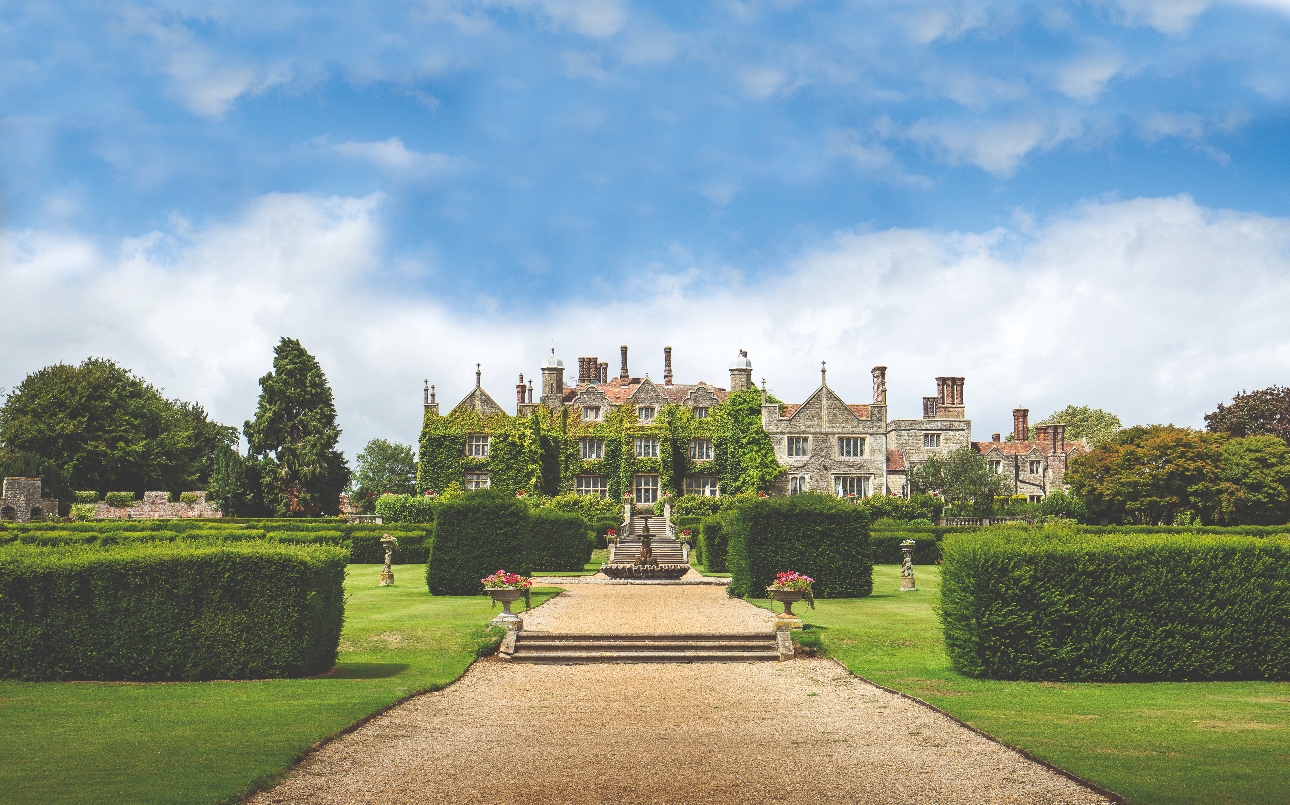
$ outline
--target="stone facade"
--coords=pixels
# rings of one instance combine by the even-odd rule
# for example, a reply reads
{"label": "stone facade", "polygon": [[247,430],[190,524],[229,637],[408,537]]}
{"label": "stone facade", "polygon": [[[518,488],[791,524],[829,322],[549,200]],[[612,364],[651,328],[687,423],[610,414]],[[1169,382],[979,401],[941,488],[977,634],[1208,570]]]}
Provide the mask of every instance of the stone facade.
{"label": "stone facade", "polygon": [[58,515],[58,499],[42,498],[42,482],[40,478],[6,477],[3,481],[3,490],[0,501],[0,520],[12,522],[25,522],[40,521]]}
{"label": "stone facade", "polygon": [[170,502],[168,493],[163,491],[145,492],[143,501],[128,507],[115,507],[103,502],[95,504],[94,519],[155,519],[194,518],[222,518],[223,514],[219,506],[213,503],[206,502],[206,492],[190,492],[184,494],[197,496],[194,503]]}
{"label": "stone facade", "polygon": [[[973,442],[965,401],[965,377],[936,377],[936,395],[923,397],[922,418],[888,419],[886,367],[877,366],[872,369],[873,399],[866,403],[847,403],[828,385],[826,367],[821,367],[821,385],[801,404],[767,404],[763,382],[762,424],[785,471],[771,491],[783,495],[807,491],[846,496],[880,494],[909,495],[908,472],[934,456],[942,456],[972,444],[999,471],[1011,474],[1016,492],[1035,500],[1062,486],[1068,459],[1088,448],[1082,443],[1066,445],[1063,425],[1044,426],[1036,442]],[[552,352],[541,368],[541,395],[535,402],[533,382],[520,375],[516,388],[516,415],[525,416],[542,407],[568,411],[570,417],[593,424],[623,406],[634,410],[640,423],[647,423],[666,405],[683,406],[699,417],[726,401],[731,392],[753,388],[753,365],[743,350],[729,368],[729,389],[708,383],[680,384],[673,382],[671,347],[664,348],[663,382],[630,374],[627,346],[621,346],[619,375],[609,378],[608,364],[593,356],[579,358],[577,381],[566,387],[564,362]],[[454,409],[473,409],[482,415],[504,413],[501,407],[482,389],[478,364],[475,387]],[[425,412],[439,414],[433,386],[426,384]]]}
{"label": "stone facade", "polygon": [[1064,423],[1036,426],[1036,440],[1029,440],[1028,409],[1018,408],[1013,410],[1014,428],[1012,441],[1002,441],[999,434],[994,434],[991,441],[974,443],[976,450],[988,460],[995,471],[1008,477],[1012,495],[1025,496],[1030,502],[1037,502],[1054,489],[1065,489],[1064,475],[1071,459],[1090,450],[1085,441],[1066,443]]}

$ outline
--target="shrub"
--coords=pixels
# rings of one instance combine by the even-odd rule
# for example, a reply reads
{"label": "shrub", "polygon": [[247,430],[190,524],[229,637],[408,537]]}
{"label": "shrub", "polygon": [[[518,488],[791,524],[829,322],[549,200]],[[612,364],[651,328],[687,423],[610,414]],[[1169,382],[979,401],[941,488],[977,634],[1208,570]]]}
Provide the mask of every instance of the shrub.
{"label": "shrub", "polygon": [[44,548],[13,545],[0,551],[0,677],[27,680],[193,680],[309,676],[334,665],[343,617],[344,552],[336,549],[255,543],[231,545],[155,544],[100,548]]}
{"label": "shrub", "polygon": [[135,505],[136,499],[136,494],[132,492],[108,492],[104,497],[106,503],[111,506],[118,508],[123,508]]}
{"label": "shrub", "polygon": [[74,521],[91,521],[95,518],[96,504],[92,503],[74,503],[70,505],[69,518]]}
{"label": "shrub", "polygon": [[942,547],[942,614],[947,652],[956,670],[971,676],[1019,680],[1126,681],[1290,678],[1290,540],[1179,534],[1086,534],[1076,529],[1051,527],[1045,529],[999,528],[948,537]]}
{"label": "shrub", "polygon": [[179,503],[190,505],[198,503],[199,498],[199,493],[195,492],[182,492],[179,496]]}
{"label": "shrub", "polygon": [[887,495],[876,495],[863,499],[862,503],[870,512],[874,519],[884,518],[906,522],[916,520],[933,521],[941,516],[944,506],[943,501],[936,496],[925,494],[914,494],[909,498]]}
{"label": "shrub", "polygon": [[714,573],[727,572],[727,540],[724,524],[723,517],[718,515],[703,518],[700,522],[698,545],[698,551],[707,570]]}
{"label": "shrub", "polygon": [[780,571],[791,569],[815,578],[815,598],[861,597],[872,592],[872,568],[867,509],[826,495],[806,494],[780,498],[765,498],[743,504],[726,517],[727,554],[726,563],[732,578],[729,594],[744,597],[764,597],[768,586]]}
{"label": "shrub", "polygon": [[530,511],[528,518],[528,552],[527,569],[542,571],[581,571],[590,560],[594,537],[587,524],[579,515],[547,508]]}
{"label": "shrub", "polygon": [[372,531],[374,532],[353,533],[350,537],[350,563],[383,563],[385,553],[381,538],[386,532],[398,540],[393,559],[396,564],[425,564],[429,559],[432,538],[424,532],[394,531]]}
{"label": "shrub", "polygon": [[78,491],[74,492],[74,500],[78,503],[94,503],[99,500],[99,496],[97,492],[91,490],[89,491]]}
{"label": "shrub", "polygon": [[427,584],[433,595],[468,595],[481,593],[480,579],[499,569],[515,570],[524,566],[526,557],[528,506],[510,494],[491,489],[468,492],[458,498],[440,504],[436,512],[434,531],[434,546],[427,568]]}
{"label": "shrub", "polygon": [[915,565],[937,564],[941,559],[940,539],[937,535],[920,532],[907,532],[875,531],[870,538],[871,547],[874,564],[901,564],[903,560],[903,552],[899,544],[906,540],[914,540],[916,544],[913,556]]}
{"label": "shrub", "polygon": [[434,522],[434,510],[438,503],[437,498],[420,495],[404,495],[386,494],[377,498],[375,506],[376,514],[382,517],[385,523],[429,524]]}

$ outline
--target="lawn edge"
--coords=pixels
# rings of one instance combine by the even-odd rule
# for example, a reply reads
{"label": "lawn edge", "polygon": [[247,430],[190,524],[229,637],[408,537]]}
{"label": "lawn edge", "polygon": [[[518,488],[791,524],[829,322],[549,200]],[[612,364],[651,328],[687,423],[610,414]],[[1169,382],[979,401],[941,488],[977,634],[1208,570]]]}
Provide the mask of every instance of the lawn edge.
{"label": "lawn edge", "polygon": [[[457,677],[440,686],[421,689],[392,702],[331,734],[307,748],[294,758],[280,771],[252,781],[244,792],[238,796],[216,801],[213,805],[245,805],[253,797],[274,787],[312,756],[333,742],[356,731],[375,719],[417,697],[444,691],[462,679],[477,663],[488,660],[496,655],[505,633],[500,627],[486,627],[488,641],[483,643],[477,648],[475,657]],[[568,591],[562,590],[532,609],[536,609]]]}
{"label": "lawn edge", "polygon": [[937,713],[974,733],[1027,759],[1101,796],[1118,805],[1133,805],[1125,797],[1039,757],[1025,749],[1005,742],[944,710],[926,701],[905,692],[879,684],[856,673],[836,658],[829,657],[825,660],[836,664],[852,676],[884,691],[896,695]]}

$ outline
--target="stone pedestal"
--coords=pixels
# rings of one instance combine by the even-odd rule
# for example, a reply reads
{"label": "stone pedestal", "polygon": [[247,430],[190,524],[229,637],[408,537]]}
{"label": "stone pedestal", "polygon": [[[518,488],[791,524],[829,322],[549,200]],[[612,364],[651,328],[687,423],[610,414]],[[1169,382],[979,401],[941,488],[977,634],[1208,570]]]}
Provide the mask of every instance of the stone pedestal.
{"label": "stone pedestal", "polygon": [[901,545],[903,555],[901,573],[901,591],[916,591],[916,586],[913,567],[912,556],[915,543],[913,540],[904,540]]}
{"label": "stone pedestal", "polygon": [[392,586],[394,583],[394,575],[392,571],[392,554],[397,543],[397,539],[387,534],[380,539],[385,550],[385,554],[384,565],[380,577],[379,586]]}
{"label": "stone pedestal", "polygon": [[775,619],[775,629],[784,629],[801,630],[803,627],[803,622],[800,617],[789,613],[779,613]]}
{"label": "stone pedestal", "polygon": [[785,627],[780,627],[777,622],[776,634],[776,638],[779,660],[783,661],[792,659],[795,655],[795,651],[789,628]]}

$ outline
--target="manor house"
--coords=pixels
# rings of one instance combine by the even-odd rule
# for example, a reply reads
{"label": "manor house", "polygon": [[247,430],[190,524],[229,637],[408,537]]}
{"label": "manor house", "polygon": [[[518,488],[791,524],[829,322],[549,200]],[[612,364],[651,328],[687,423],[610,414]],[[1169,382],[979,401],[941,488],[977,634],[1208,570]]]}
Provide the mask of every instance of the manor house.
{"label": "manor house", "polygon": [[[821,385],[800,404],[768,403],[763,379],[761,421],[784,471],[771,494],[790,495],[810,491],[844,496],[909,495],[908,472],[930,458],[969,445],[986,457],[995,471],[1008,476],[1013,493],[1037,502],[1050,491],[1062,487],[1069,458],[1088,449],[1083,442],[1066,444],[1064,424],[1038,426],[1036,440],[1028,441],[1028,409],[1014,409],[1014,440],[1004,441],[996,433],[989,442],[974,442],[964,400],[965,377],[936,377],[936,394],[923,397],[922,418],[894,419],[888,418],[886,366],[872,368],[872,400],[864,403],[847,403],[827,383],[827,368],[821,364]],[[619,374],[609,378],[608,365],[597,357],[579,357],[577,379],[566,386],[564,362],[552,352],[541,368],[541,393],[535,402],[533,381],[520,376],[515,388],[517,416],[526,416],[543,406],[590,424],[601,421],[613,411],[626,407],[642,425],[652,422],[665,405],[683,406],[699,419],[705,419],[712,408],[725,402],[731,393],[753,388],[753,366],[745,350],[730,364],[727,388],[702,381],[691,384],[676,383],[672,371],[672,347],[664,347],[661,382],[630,373],[627,345],[621,347]],[[690,444],[690,458],[699,471],[684,478],[684,494],[717,495],[721,492],[716,476],[703,471],[704,462],[712,459],[712,441],[697,439]],[[478,365],[475,386],[452,410],[471,409],[484,416],[506,412],[483,388]],[[636,503],[653,503],[660,487],[658,474],[644,472],[634,477]],[[605,496],[608,487],[603,477],[578,475],[574,491]],[[466,456],[487,457],[487,435],[466,437]],[[490,486],[487,471],[465,472],[462,481],[467,489]],[[434,388],[427,383],[424,404],[427,413],[439,414]]]}

